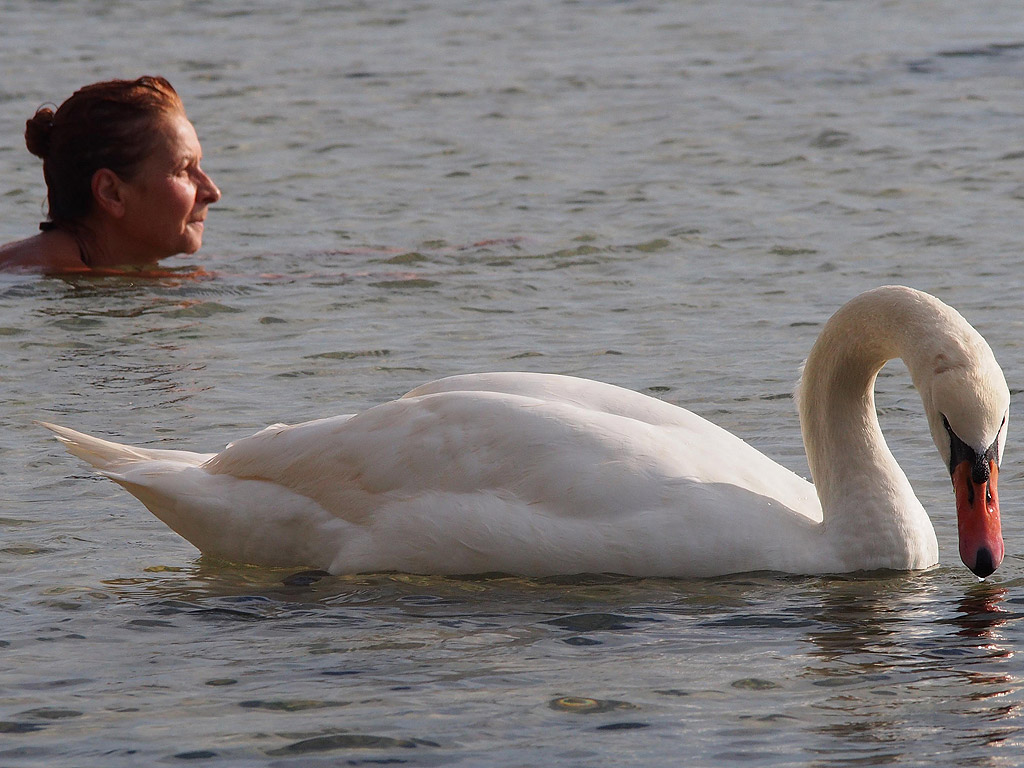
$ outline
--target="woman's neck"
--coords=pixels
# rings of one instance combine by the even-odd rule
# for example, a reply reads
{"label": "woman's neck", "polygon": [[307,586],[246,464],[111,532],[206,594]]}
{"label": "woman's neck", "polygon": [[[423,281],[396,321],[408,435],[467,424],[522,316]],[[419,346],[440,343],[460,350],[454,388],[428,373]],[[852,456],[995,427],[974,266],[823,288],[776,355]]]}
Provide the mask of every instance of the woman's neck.
{"label": "woman's neck", "polygon": [[75,229],[72,234],[78,246],[81,260],[91,270],[109,270],[126,268],[155,267],[159,259],[140,252],[137,247],[128,242],[109,227],[93,226],[86,223]]}

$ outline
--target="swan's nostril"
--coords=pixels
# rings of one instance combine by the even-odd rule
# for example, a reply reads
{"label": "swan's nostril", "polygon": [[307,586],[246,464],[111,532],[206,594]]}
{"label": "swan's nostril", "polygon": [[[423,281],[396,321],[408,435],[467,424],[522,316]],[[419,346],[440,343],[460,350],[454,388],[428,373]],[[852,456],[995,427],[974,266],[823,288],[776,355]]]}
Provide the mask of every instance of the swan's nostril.
{"label": "swan's nostril", "polygon": [[977,554],[975,562],[971,569],[978,577],[985,578],[993,573],[996,569],[993,556],[990,550],[986,547],[982,547]]}

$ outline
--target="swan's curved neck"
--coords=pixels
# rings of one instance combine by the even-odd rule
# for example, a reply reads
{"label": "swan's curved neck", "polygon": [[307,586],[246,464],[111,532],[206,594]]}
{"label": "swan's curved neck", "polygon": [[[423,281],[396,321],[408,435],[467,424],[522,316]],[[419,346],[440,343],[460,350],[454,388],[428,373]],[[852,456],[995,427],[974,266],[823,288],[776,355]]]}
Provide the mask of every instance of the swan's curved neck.
{"label": "swan's curved neck", "polygon": [[[873,291],[850,302],[829,319],[805,363],[798,394],[801,427],[810,470],[823,509],[823,529],[828,537],[848,542],[861,541],[865,550],[855,556],[875,555],[879,567],[899,567],[899,558],[917,558],[913,551],[935,551],[934,532],[905,475],[887,447],[875,412],[874,385],[878,372],[888,360],[902,357],[916,384],[935,358],[934,328],[944,326],[946,306],[907,289]],[[920,532],[919,542],[907,533]]]}

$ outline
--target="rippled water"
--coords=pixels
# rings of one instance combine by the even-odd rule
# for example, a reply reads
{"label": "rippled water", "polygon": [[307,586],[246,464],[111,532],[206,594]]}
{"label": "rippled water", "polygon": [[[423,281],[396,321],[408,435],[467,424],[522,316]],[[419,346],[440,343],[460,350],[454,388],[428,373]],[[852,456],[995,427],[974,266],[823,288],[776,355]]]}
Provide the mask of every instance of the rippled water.
{"label": "rippled water", "polygon": [[362,409],[435,377],[474,370],[521,369],[577,374],[625,385],[686,406],[730,429],[800,473],[806,472],[790,390],[819,325],[843,300],[873,285],[900,281],[935,293],[959,308],[990,340],[1016,396],[1024,368],[1020,219],[1024,187],[1024,34],[1017,2],[549,2],[312,2],[281,8],[229,2],[94,2],[0,3],[0,242],[29,234],[41,213],[41,171],[18,137],[34,107],[93,79],[163,72],[181,91],[225,200],[211,212],[204,251],[167,280],[0,278],[0,763],[6,766],[298,765],[1020,765],[1024,450],[1011,428],[1000,484],[1008,557],[995,576],[981,584],[958,563],[951,493],[911,386],[898,363],[882,372],[878,400],[889,441],[936,523],[943,564],[927,573],[821,578],[742,576],[699,582],[602,577],[544,581],[494,576],[455,580],[387,574],[332,578],[208,562],[111,483],[93,477],[31,422],[41,418],[143,444],[213,450],[266,424]]}

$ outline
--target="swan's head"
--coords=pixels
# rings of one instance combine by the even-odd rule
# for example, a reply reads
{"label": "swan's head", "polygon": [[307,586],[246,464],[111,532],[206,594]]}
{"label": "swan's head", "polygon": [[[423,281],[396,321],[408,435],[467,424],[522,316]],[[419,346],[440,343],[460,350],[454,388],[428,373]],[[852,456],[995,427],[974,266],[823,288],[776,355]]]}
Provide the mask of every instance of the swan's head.
{"label": "swan's head", "polygon": [[923,396],[933,439],[951,475],[955,493],[961,558],[967,567],[982,579],[994,572],[1001,562],[1004,554],[997,490],[998,470],[1006,440],[1010,396],[1003,374],[988,345],[977,333],[972,330],[954,349],[935,354],[919,387]]}

